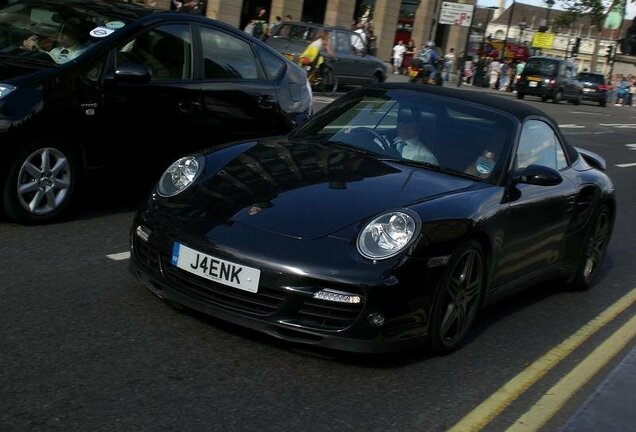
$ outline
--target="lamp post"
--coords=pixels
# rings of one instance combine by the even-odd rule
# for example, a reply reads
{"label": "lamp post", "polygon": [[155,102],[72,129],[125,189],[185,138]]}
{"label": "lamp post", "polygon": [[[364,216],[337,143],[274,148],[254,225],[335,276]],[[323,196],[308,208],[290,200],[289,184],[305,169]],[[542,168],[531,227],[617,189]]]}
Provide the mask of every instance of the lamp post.
{"label": "lamp post", "polygon": [[547,31],[551,30],[550,29],[550,16],[553,5],[554,7],[555,1],[556,0],[545,0],[546,5],[548,9],[547,15],[546,18],[546,23]]}
{"label": "lamp post", "polygon": [[[510,14],[508,18],[508,21],[503,45],[502,52],[500,56],[500,60],[505,60],[505,53],[507,46],[507,44],[508,36],[514,12],[516,2],[517,1],[513,0],[512,5],[510,9]],[[548,0],[553,2],[555,1],[553,0]]]}
{"label": "lamp post", "polygon": [[524,16],[524,19],[518,24],[520,31],[518,40],[519,44],[523,44],[523,33],[526,28],[527,28],[527,24]]}

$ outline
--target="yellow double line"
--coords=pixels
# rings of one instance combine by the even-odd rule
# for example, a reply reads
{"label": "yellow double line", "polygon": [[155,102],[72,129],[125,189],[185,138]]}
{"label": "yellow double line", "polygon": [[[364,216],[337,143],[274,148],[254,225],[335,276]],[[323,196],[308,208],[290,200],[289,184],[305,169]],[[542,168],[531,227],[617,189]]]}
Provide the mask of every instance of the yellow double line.
{"label": "yellow double line", "polygon": [[[636,302],[636,288],[627,294],[588,323],[571,336],[538,359],[508,382],[451,428],[447,432],[475,432],[481,430],[529,388],[599,330]],[[636,315],[599,346],[554,386],[527,412],[511,425],[507,432],[538,431],[567,401],[572,394],[592,378],[602,367],[625,347],[636,335]]]}

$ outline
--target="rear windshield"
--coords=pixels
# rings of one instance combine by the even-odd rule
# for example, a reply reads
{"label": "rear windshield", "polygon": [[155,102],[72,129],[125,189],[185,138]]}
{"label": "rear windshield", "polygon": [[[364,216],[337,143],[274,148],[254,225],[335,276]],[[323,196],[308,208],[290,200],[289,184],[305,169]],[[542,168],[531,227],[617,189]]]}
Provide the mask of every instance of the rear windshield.
{"label": "rear windshield", "polygon": [[557,64],[555,61],[546,59],[530,59],[525,66],[524,71],[528,74],[553,75],[556,73],[557,68]]}
{"label": "rear windshield", "polygon": [[301,25],[295,24],[281,24],[272,36],[275,38],[285,38],[297,40],[302,40],[310,42],[316,39],[321,28]]}
{"label": "rear windshield", "polygon": [[603,84],[604,82],[604,78],[603,76],[599,74],[581,73],[579,76],[579,80],[593,83],[598,84]]}

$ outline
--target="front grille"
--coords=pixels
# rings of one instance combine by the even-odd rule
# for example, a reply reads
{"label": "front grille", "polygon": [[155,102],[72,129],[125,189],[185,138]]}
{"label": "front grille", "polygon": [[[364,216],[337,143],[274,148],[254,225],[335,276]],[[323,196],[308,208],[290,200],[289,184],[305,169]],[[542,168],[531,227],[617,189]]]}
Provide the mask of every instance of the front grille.
{"label": "front grille", "polygon": [[299,324],[306,326],[328,330],[338,330],[346,328],[353,324],[356,320],[361,312],[363,307],[363,302],[355,304],[349,303],[341,303],[311,298],[304,301],[298,312]]}
{"label": "front grille", "polygon": [[264,316],[272,314],[279,310],[287,298],[286,292],[260,286],[257,293],[253,293],[226,286],[189,273],[178,268],[170,263],[170,258],[163,256],[162,261],[165,277],[170,283],[170,287],[174,290],[189,297],[208,305],[242,311]]}
{"label": "front grille", "polygon": [[159,257],[158,252],[147,243],[134,236],[133,241],[133,250],[137,263],[149,271],[153,273],[159,273]]}

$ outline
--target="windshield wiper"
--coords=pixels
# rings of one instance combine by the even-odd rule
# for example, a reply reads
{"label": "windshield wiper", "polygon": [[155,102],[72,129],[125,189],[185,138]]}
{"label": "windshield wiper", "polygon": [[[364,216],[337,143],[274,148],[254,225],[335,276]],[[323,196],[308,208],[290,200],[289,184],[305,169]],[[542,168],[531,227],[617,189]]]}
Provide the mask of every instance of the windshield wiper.
{"label": "windshield wiper", "polygon": [[460,176],[472,179],[474,180],[474,177],[467,173],[433,163],[424,161],[419,161],[407,159],[399,158],[379,158],[380,161],[386,162],[390,162],[404,165],[417,167],[428,168],[436,171]]}

